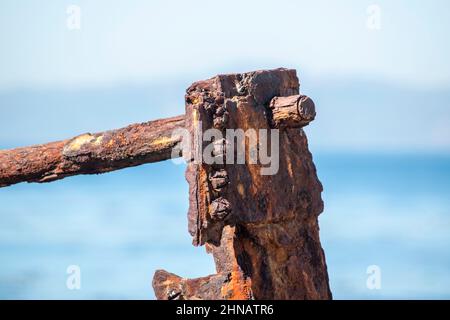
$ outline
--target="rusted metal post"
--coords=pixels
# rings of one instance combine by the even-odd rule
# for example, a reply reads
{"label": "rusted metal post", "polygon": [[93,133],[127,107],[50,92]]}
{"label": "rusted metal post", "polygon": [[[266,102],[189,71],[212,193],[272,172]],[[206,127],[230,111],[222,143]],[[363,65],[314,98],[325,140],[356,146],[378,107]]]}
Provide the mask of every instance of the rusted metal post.
{"label": "rusted metal post", "polygon": [[[131,125],[125,128],[93,134],[84,134],[69,140],[34,146],[0,151],[0,187],[22,182],[47,182],[78,174],[96,174],[179,156],[182,149],[182,136],[176,133],[185,128],[191,136],[212,129],[225,134],[228,129],[257,130],[257,141],[261,141],[261,130],[267,130],[270,137],[274,128],[279,130],[278,169],[272,174],[260,174],[267,164],[250,161],[250,149],[246,149],[244,164],[230,164],[224,161],[210,164],[188,158],[186,177],[189,184],[189,199],[188,228],[195,245],[205,245],[207,252],[212,253],[216,266],[216,274],[196,279],[185,279],[160,269],[154,274],[153,285],[157,299],[331,299],[326,264],[319,238],[318,215],[324,210],[321,196],[322,186],[317,177],[305,134],[301,128],[314,119],[316,114],[314,104],[310,98],[299,94],[299,83],[295,70],[278,69],[220,76],[194,83],[186,92],[186,115]],[[226,147],[229,142],[224,139],[220,148],[213,150],[214,157],[223,159],[234,154]],[[195,138],[190,146],[195,149]]]}
{"label": "rusted metal post", "polygon": [[[153,281],[153,286],[158,299],[331,299],[326,263],[319,239],[318,215],[324,210],[321,196],[322,186],[317,177],[304,130],[293,128],[304,126],[315,117],[314,105],[310,99],[299,95],[299,84],[295,70],[280,69],[276,70],[217,76],[211,79],[194,83],[186,92],[186,126],[194,136],[200,125],[202,132],[214,128],[226,134],[226,129],[244,129],[269,130],[274,127],[279,127],[279,168],[275,174],[261,175],[264,165],[260,162],[251,165],[247,151],[245,164],[226,164],[222,161],[212,164],[189,162],[186,173],[186,177],[190,187],[189,228],[194,245],[204,245],[214,258],[217,274],[197,279],[184,279],[163,270],[156,271]],[[219,157],[226,157],[227,148],[223,148]]]}

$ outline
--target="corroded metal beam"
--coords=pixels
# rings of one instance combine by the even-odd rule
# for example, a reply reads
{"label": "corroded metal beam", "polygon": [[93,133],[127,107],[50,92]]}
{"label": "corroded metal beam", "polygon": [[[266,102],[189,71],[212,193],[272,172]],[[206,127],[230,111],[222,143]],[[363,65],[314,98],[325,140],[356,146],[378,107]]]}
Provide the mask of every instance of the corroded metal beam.
{"label": "corroded metal beam", "polygon": [[184,127],[184,115],[176,117],[130,125],[124,128],[94,134],[86,133],[72,139],[27,147],[0,151],[0,188],[20,182],[48,182],[79,174],[97,174],[153,162],[165,160],[170,158],[173,150],[180,141],[181,137],[171,135],[175,130]]}
{"label": "corroded metal beam", "polygon": [[[94,134],[86,133],[71,139],[45,144],[0,151],[0,188],[21,182],[48,182],[79,174],[98,174],[120,169],[169,159],[174,156],[181,156],[181,150],[177,150],[181,137],[173,134],[176,129],[181,129],[185,127],[184,114],[176,117],[130,125],[124,128]],[[294,95],[289,97],[274,97],[270,105],[272,112],[272,127],[278,128],[293,127],[303,127],[313,120],[315,115],[313,101],[306,96]]]}

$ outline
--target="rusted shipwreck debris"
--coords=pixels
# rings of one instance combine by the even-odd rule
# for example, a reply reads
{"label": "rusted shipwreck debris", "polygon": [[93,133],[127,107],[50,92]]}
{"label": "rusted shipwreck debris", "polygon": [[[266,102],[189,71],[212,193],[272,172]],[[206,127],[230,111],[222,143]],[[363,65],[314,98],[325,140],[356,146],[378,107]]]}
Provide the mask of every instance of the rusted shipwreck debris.
{"label": "rusted shipwreck debris", "polygon": [[[315,118],[314,103],[307,97],[299,94],[299,82],[295,70],[277,69],[240,74],[220,75],[208,80],[196,82],[187,89],[185,115],[172,118],[131,125],[125,128],[94,134],[84,134],[68,140],[17,149],[0,151],[0,187],[22,182],[47,182],[79,174],[97,174],[132,166],[169,159],[175,154],[181,154],[181,136],[173,135],[174,130],[184,128],[193,133],[198,129],[198,123],[202,123],[201,131],[213,128],[222,131],[229,129],[279,129],[279,169],[275,175],[260,175],[261,164],[215,164],[198,163],[189,158],[185,177],[189,184],[189,204],[188,223],[194,246],[205,245],[207,251],[213,255],[217,273],[197,279],[186,279],[163,270],[157,270],[152,281],[157,299],[331,299],[324,253],[319,240],[318,215],[324,210],[321,196],[322,186],[318,179],[305,134],[302,128]],[[224,157],[228,149],[222,147],[217,157]]]}

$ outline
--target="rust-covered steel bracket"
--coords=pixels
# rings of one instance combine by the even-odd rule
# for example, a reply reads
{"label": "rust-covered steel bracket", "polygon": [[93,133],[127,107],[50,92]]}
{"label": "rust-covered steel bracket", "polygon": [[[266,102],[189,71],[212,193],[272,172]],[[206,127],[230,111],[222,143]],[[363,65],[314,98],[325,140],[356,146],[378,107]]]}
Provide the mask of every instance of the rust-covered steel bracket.
{"label": "rust-covered steel bracket", "polygon": [[[205,245],[207,250],[214,258],[217,274],[197,279],[184,279],[163,270],[158,270],[152,280],[157,299],[331,299],[324,253],[319,238],[318,215],[324,210],[321,196],[322,186],[318,178],[302,127],[315,118],[314,104],[308,97],[299,95],[299,84],[295,70],[279,69],[240,74],[220,75],[208,80],[197,82],[187,89],[185,125],[193,137],[214,127],[226,136],[226,129],[256,130],[260,142],[260,129],[268,129],[270,137],[272,128],[279,128],[279,167],[276,174],[262,174],[265,167],[261,162],[250,164],[249,157],[253,150],[245,150],[245,164],[228,164],[225,160],[231,141],[217,141],[220,147],[213,151],[215,157],[224,160],[211,164],[196,161],[192,156],[188,161],[186,176],[189,186],[189,205],[188,222],[194,245]],[[208,145],[203,142],[201,150]]]}

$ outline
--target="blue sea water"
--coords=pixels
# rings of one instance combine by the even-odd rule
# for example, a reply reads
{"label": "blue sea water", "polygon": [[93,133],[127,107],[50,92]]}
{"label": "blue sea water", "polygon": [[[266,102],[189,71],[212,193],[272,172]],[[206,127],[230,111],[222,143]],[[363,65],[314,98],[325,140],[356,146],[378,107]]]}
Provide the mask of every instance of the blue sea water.
{"label": "blue sea water", "polygon": [[[388,299],[431,299],[450,298],[450,157],[445,155],[398,154],[394,155],[361,154],[331,155],[316,156],[319,175],[324,185],[325,210],[320,219],[321,237],[327,260],[332,290],[335,298]],[[381,290],[369,290],[366,285],[367,276],[366,271],[369,265],[378,265],[381,271]]]}
{"label": "blue sea water", "polygon": [[[184,277],[203,276],[214,272],[212,257],[202,248],[193,248],[187,229],[187,184],[184,178],[184,167],[168,161],[95,176],[79,176],[48,184],[22,184],[0,189],[0,298],[5,299],[123,299],[154,299],[151,281],[154,271],[160,267]],[[320,217],[321,239],[326,255],[332,292],[336,299],[359,299],[450,298],[450,155],[327,153],[314,152],[314,158],[324,189],[325,211]],[[69,265],[78,265],[81,270],[81,290],[69,290],[66,285],[67,275],[66,270]],[[378,265],[381,271],[381,288],[373,290],[367,288],[367,268],[371,265]]]}

